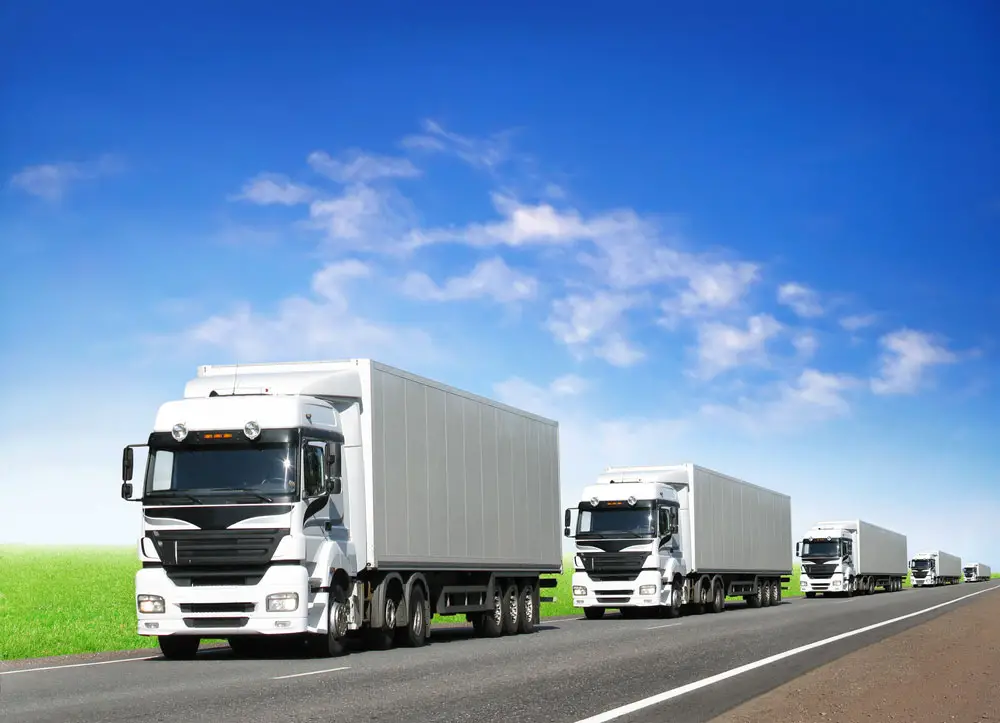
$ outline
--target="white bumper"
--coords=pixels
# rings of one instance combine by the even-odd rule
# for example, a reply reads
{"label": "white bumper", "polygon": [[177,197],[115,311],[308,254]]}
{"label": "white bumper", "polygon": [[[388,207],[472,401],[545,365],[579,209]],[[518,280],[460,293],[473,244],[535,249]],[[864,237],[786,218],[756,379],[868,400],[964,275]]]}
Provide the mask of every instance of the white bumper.
{"label": "white bumper", "polygon": [[[196,635],[205,638],[222,638],[238,635],[303,633],[309,631],[309,619],[323,619],[316,606],[325,607],[325,594],[315,596],[315,600],[310,601],[308,573],[305,567],[293,565],[277,565],[270,568],[257,585],[247,586],[192,587],[175,585],[161,568],[140,569],[136,575],[136,609],[138,617],[137,631],[139,635],[156,636],[177,634]],[[284,612],[267,612],[266,597],[275,593],[298,593],[298,604],[295,610]],[[164,613],[139,613],[137,600],[139,595],[156,595],[164,599]],[[207,612],[204,606],[213,606]]]}
{"label": "white bumper", "polygon": [[800,576],[800,588],[802,592],[814,592],[818,593],[831,592],[847,592],[849,588],[841,574],[836,574],[832,577],[813,580],[806,576]]}
{"label": "white bumper", "polygon": [[[572,577],[573,606],[582,608],[591,607],[615,608],[628,607],[652,607],[670,604],[670,588],[662,584],[661,573],[657,570],[642,570],[635,581],[619,581],[599,582],[591,580],[587,573],[575,572]],[[576,594],[584,591],[579,588],[585,589],[585,594]]]}
{"label": "white bumper", "polygon": [[914,587],[929,586],[936,586],[936,581],[935,577],[929,575],[923,578],[912,578],[912,584]]}

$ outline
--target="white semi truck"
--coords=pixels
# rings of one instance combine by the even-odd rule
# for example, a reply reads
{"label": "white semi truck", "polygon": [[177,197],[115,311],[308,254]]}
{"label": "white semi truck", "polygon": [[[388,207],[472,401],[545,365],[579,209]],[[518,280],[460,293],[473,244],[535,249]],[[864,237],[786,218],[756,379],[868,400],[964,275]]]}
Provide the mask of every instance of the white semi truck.
{"label": "white semi truck", "polygon": [[[685,606],[696,612],[721,612],[728,596],[741,596],[752,608],[764,607],[780,603],[783,583],[788,583],[792,569],[792,534],[789,496],[689,463],[670,466],[632,467],[608,467],[594,483],[584,488],[578,507],[564,510],[564,535],[575,539],[575,560],[572,587],[573,606],[583,608],[587,618],[600,619],[607,609],[617,609],[625,617],[656,611],[675,618]],[[572,521],[574,511],[577,519],[574,532]]]}
{"label": "white semi truck", "polygon": [[[279,638],[307,641],[316,655],[333,656],[343,652],[347,638],[363,634],[374,647],[425,644],[432,615],[465,614],[481,637],[532,632],[539,619],[540,588],[554,587],[557,580],[540,576],[561,571],[558,426],[555,422],[367,359],[345,361],[200,367],[181,399],[160,405],[148,442],[124,449],[122,497],[141,502],[140,568],[135,579],[138,634],[157,637],[165,658],[188,658],[196,654],[202,639],[227,639],[235,652],[256,652],[262,643]],[[134,447],[149,447],[145,474],[133,498]]]}
{"label": "white semi truck", "polygon": [[912,584],[915,587],[930,587],[947,584],[956,584],[960,582],[962,575],[962,565],[959,557],[940,550],[935,550],[916,554],[909,564]]}
{"label": "white semi truck", "polygon": [[966,565],[963,569],[964,582],[981,582],[991,580],[991,567],[985,564],[976,562]]}
{"label": "white semi truck", "polygon": [[800,587],[807,598],[814,598],[818,593],[843,595],[872,594],[878,587],[892,593],[901,590],[907,576],[907,536],[861,520],[817,522],[796,545],[796,554],[801,560]]}

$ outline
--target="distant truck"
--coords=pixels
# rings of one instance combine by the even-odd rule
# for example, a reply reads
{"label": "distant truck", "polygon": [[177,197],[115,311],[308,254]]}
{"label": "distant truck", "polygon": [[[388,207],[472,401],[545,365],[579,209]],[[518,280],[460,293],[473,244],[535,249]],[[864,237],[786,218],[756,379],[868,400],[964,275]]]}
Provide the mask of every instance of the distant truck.
{"label": "distant truck", "polygon": [[[584,488],[577,508],[564,510],[564,535],[575,539],[575,562],[572,580],[573,603],[590,619],[600,619],[608,609],[617,609],[625,618],[655,611],[676,618],[685,606],[696,612],[722,612],[727,596],[741,596],[753,609],[780,603],[783,583],[789,583],[792,567],[790,497],[691,463],[670,466],[608,467],[594,483]],[[575,532],[571,523],[574,510],[577,515]]]}
{"label": "distant truck", "polygon": [[554,587],[556,580],[540,576],[561,571],[558,423],[367,359],[345,361],[200,367],[181,399],[160,405],[148,442],[124,449],[122,497],[133,501],[133,447],[149,447],[147,467],[139,488],[142,534],[137,547],[142,566],[135,579],[139,635],[156,636],[165,658],[192,658],[203,639],[227,639],[235,652],[259,652],[262,644],[280,637],[303,640],[321,657],[341,654],[348,637],[363,633],[372,647],[425,644],[432,615],[464,614],[481,637],[532,632],[539,619],[540,588]]}
{"label": "distant truck", "polygon": [[912,582],[913,587],[930,587],[934,586],[956,584],[960,582],[962,574],[961,558],[940,550],[918,553],[909,563]]}
{"label": "distant truck", "polygon": [[981,582],[991,580],[991,569],[987,564],[977,562],[966,565],[963,569],[964,582]]}
{"label": "distant truck", "polygon": [[800,587],[807,598],[814,598],[818,593],[848,595],[874,593],[878,587],[890,593],[901,590],[907,574],[907,536],[861,520],[817,522],[796,545],[796,555],[801,559]]}

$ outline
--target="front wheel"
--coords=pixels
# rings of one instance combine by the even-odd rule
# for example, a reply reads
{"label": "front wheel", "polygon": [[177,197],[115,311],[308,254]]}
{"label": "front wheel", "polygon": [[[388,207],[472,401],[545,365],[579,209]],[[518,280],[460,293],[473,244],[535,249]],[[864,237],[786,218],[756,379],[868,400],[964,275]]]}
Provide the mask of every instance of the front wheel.
{"label": "front wheel", "polygon": [[585,607],[584,610],[585,617],[589,620],[597,620],[602,619],[605,613],[605,608],[601,607]]}
{"label": "front wheel", "polygon": [[191,659],[195,657],[200,646],[200,637],[179,635],[173,635],[171,636],[159,636],[158,641],[161,652],[166,659]]}
{"label": "front wheel", "polygon": [[312,652],[319,657],[336,657],[344,654],[346,650],[346,638],[348,626],[348,606],[347,594],[339,585],[333,584],[330,590],[327,608],[327,633],[314,635],[309,638],[309,646]]}

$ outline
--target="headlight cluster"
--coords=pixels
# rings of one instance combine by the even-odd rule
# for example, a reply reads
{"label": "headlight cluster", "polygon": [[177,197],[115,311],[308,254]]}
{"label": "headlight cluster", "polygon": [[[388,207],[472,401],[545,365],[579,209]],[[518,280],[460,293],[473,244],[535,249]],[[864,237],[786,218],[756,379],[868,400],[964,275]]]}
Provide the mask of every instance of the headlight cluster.
{"label": "headlight cluster", "polygon": [[161,614],[165,612],[165,602],[163,597],[156,595],[149,595],[143,594],[137,596],[137,605],[139,613],[148,614]]}
{"label": "headlight cluster", "polygon": [[296,610],[298,606],[298,594],[293,592],[277,593],[266,596],[266,602],[267,612],[291,612]]}
{"label": "headlight cluster", "polygon": [[577,597],[582,597],[587,595],[587,588],[583,586],[573,586],[573,595]]}

